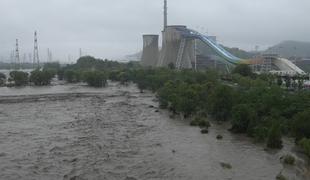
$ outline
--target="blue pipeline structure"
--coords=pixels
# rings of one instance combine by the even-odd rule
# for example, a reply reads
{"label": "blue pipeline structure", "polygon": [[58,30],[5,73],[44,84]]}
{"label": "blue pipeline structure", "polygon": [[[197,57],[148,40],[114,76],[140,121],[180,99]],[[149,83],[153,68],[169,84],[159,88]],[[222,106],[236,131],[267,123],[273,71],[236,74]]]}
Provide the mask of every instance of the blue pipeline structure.
{"label": "blue pipeline structure", "polygon": [[235,64],[245,63],[246,61],[233,55],[221,46],[221,45],[214,41],[209,37],[194,30],[185,28],[176,28],[181,32],[181,36],[184,38],[191,38],[200,40],[214,50],[217,54],[218,55],[224,59],[230,64],[237,65]]}

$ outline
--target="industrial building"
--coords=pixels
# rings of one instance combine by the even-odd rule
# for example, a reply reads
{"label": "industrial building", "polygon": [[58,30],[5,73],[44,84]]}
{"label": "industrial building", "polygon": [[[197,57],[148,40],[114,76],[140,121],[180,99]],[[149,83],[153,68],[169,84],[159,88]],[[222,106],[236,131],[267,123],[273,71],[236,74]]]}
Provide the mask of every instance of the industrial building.
{"label": "industrial building", "polygon": [[167,0],[164,0],[164,28],[162,32],[162,48],[159,55],[158,40],[159,35],[143,35],[143,43],[144,41],[141,63],[143,66],[162,67],[166,67],[172,63],[177,69],[197,69],[214,68],[218,70],[228,71],[237,64],[243,64],[241,63],[252,65],[253,68],[261,73],[276,72],[282,74],[287,74],[291,75],[296,74],[305,74],[304,71],[288,60],[275,55],[267,55],[253,59],[242,59],[235,56],[229,52],[219,44],[217,42],[215,37],[202,34],[197,31],[188,28],[184,25],[168,25],[167,14]]}
{"label": "industrial building", "polygon": [[141,65],[145,67],[153,67],[157,65],[158,64],[159,54],[159,49],[158,44],[159,36],[157,35],[143,35],[143,51],[141,59]]}

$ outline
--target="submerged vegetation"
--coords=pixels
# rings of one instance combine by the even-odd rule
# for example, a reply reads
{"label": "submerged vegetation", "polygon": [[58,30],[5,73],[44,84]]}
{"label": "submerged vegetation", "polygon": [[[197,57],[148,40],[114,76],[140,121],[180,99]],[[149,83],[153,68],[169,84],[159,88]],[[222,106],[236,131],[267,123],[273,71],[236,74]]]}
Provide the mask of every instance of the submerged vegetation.
{"label": "submerged vegetation", "polygon": [[34,83],[34,85],[39,86],[49,85],[50,84],[52,79],[55,75],[55,72],[51,70],[44,70],[42,71],[38,69],[37,69],[33,71],[32,71],[30,75],[30,82]]}
{"label": "submerged vegetation", "polygon": [[84,79],[86,83],[90,86],[97,87],[102,87],[106,86],[107,82],[107,78],[104,72],[98,71],[87,71],[89,72],[84,72]]}
{"label": "submerged vegetation", "polygon": [[[108,79],[112,81],[117,81],[124,85],[131,82],[136,83],[142,94],[145,90],[149,90],[155,93],[159,102],[160,108],[169,110],[175,115],[180,115],[185,118],[190,119],[192,126],[201,126],[203,133],[207,133],[210,123],[205,119],[213,119],[218,122],[227,121],[231,123],[231,131],[234,133],[243,133],[260,142],[265,142],[268,147],[273,148],[282,148],[282,135],[295,136],[297,145],[298,143],[310,157],[309,143],[310,135],[310,92],[304,89],[297,83],[302,83],[304,77],[297,78],[283,77],[279,77],[265,74],[259,75],[252,73],[251,69],[246,65],[241,65],[236,67],[232,74],[222,74],[209,70],[202,71],[184,70],[179,71],[174,68],[142,68],[136,63],[122,63],[97,59],[87,56],[79,59],[76,64],[66,66],[61,68],[56,64],[52,64],[46,65],[42,71],[37,70],[31,73],[30,80],[37,85],[44,85],[49,84],[53,72],[57,73],[58,79],[71,83],[86,82],[89,86],[100,87],[104,87]],[[24,85],[28,83],[28,74],[20,72],[11,72],[10,77],[17,85]]]}
{"label": "submerged vegetation", "polygon": [[4,85],[5,85],[6,81],[6,75],[2,73],[0,73],[0,87]]}
{"label": "submerged vegetation", "polygon": [[10,71],[10,76],[9,81],[14,81],[14,85],[17,86],[22,86],[27,85],[29,80],[29,76],[28,73],[20,71],[12,71],[11,73]]}
{"label": "submerged vegetation", "polygon": [[296,78],[280,77],[265,74],[259,75],[254,74],[247,65],[242,65],[238,66],[234,69],[232,74],[219,74],[211,70],[201,71],[183,70],[179,71],[174,68],[140,68],[138,64],[134,63],[122,63],[96,59],[92,57],[83,57],[78,60],[76,64],[67,66],[59,71],[67,82],[86,82],[91,86],[104,86],[107,79],[126,85],[131,82],[136,83],[141,92],[149,90],[155,93],[159,101],[160,108],[167,109],[171,111],[175,115],[179,114],[185,118],[191,119],[191,126],[199,126],[203,129],[202,133],[207,133],[210,123],[205,119],[208,116],[216,121],[230,121],[231,125],[231,131],[235,133],[244,133],[251,137],[256,141],[265,142],[269,148],[282,148],[282,136],[285,135],[296,137],[296,141],[307,152],[309,148],[307,149],[309,142],[303,138],[310,138],[310,92],[302,89],[300,85],[305,77]]}
{"label": "submerged vegetation", "polygon": [[224,169],[232,169],[232,165],[228,163],[220,162],[221,167]]}
{"label": "submerged vegetation", "polygon": [[284,164],[289,165],[294,165],[296,160],[295,157],[289,154],[286,155],[281,157],[281,161],[282,160]]}

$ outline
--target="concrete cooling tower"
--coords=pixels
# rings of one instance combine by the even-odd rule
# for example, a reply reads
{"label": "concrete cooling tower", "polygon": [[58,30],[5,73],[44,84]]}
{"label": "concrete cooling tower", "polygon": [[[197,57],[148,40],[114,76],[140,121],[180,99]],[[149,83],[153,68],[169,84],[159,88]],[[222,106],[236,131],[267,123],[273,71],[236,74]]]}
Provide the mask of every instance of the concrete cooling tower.
{"label": "concrete cooling tower", "polygon": [[159,36],[157,35],[143,35],[143,51],[141,61],[141,65],[145,67],[153,67],[157,65],[159,57],[159,51],[158,42]]}
{"label": "concrete cooling tower", "polygon": [[179,69],[182,68],[192,68],[192,65],[195,61],[196,56],[195,53],[195,39],[185,37],[183,32],[187,30],[186,26],[181,26],[177,25],[179,26],[167,26],[163,32],[163,42],[160,59],[158,65],[159,66],[167,66],[172,63]]}

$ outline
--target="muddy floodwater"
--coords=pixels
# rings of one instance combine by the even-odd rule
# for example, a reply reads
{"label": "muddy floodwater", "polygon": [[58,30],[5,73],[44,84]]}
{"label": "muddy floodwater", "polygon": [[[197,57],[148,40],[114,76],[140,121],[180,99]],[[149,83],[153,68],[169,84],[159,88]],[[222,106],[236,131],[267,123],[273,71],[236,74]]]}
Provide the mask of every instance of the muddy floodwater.
{"label": "muddy floodwater", "polygon": [[[309,179],[304,160],[298,157],[296,166],[283,166],[279,160],[282,155],[289,153],[295,154],[292,140],[286,138],[284,150],[269,152],[265,150],[263,145],[255,144],[249,139],[241,135],[234,135],[227,131],[228,126],[212,124],[209,134],[201,135],[199,128],[189,126],[187,122],[178,118],[171,119],[168,112],[159,109],[154,95],[148,92],[141,94],[133,84],[127,87],[111,83],[108,87],[100,89],[88,88],[82,85],[60,85],[38,88],[31,87],[21,88],[0,88],[0,179],[7,180],[15,179],[78,180],[90,179],[101,180],[146,180],[150,179],[201,180],[273,180],[281,171],[288,179],[297,180]],[[231,165],[231,169],[222,167],[220,163],[227,163]],[[215,140],[218,134],[223,135],[223,140]]]}

